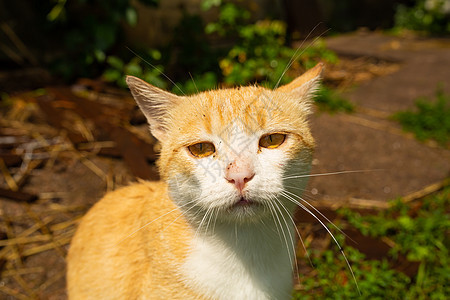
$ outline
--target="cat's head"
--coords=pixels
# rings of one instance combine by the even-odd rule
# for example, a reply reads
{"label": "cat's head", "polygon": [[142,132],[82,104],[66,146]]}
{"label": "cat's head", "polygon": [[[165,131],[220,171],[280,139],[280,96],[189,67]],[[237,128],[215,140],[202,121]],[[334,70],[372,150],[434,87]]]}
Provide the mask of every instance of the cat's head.
{"label": "cat's head", "polygon": [[135,99],[149,122],[151,132],[161,143],[161,154],[159,165],[161,177],[168,183],[170,196],[184,211],[194,212],[202,218],[209,213],[220,219],[250,221],[258,219],[280,208],[279,200],[286,209],[290,210],[295,206],[287,200],[289,193],[300,194],[306,183],[305,175],[309,173],[312,151],[314,144],[306,118],[311,112],[311,99],[318,86],[323,65],[319,64],[290,83],[273,90],[255,86],[213,90],[190,96],[178,96],[155,87],[137,78],[128,76],[127,83]]}

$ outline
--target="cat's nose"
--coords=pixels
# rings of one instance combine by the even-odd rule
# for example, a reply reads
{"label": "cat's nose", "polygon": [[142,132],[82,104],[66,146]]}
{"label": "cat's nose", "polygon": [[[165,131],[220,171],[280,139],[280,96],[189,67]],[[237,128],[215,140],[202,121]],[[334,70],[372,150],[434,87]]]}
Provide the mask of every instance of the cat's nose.
{"label": "cat's nose", "polygon": [[244,163],[240,163],[235,161],[235,162],[229,164],[226,169],[225,175],[225,179],[229,182],[235,185],[235,186],[241,193],[247,183],[248,182],[253,178],[255,174],[253,170],[253,168],[251,168],[249,164]]}

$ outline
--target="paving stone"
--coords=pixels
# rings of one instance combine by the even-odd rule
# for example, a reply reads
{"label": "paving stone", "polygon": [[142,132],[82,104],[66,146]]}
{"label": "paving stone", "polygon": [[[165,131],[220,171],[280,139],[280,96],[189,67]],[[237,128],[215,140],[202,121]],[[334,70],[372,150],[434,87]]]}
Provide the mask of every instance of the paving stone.
{"label": "paving stone", "polygon": [[314,116],[312,120],[312,130],[317,144],[313,169],[311,173],[316,174],[340,171],[369,170],[364,172],[326,176],[312,177],[305,197],[310,199],[335,201],[353,198],[359,198],[373,200],[388,200],[417,191],[428,185],[444,179],[450,175],[450,151],[439,147],[433,148],[429,147],[424,144],[403,136],[349,122],[344,115],[332,115],[320,113]]}
{"label": "paving stone", "polygon": [[373,56],[378,58],[400,62],[401,66],[399,71],[385,76],[376,78],[360,86],[355,90],[346,94],[347,98],[361,106],[392,113],[401,110],[412,109],[417,98],[422,97],[434,98],[436,91],[439,85],[448,93],[450,93],[450,39],[403,38],[384,35],[380,33],[363,33],[341,36],[327,39],[327,46],[341,55],[360,56]]}

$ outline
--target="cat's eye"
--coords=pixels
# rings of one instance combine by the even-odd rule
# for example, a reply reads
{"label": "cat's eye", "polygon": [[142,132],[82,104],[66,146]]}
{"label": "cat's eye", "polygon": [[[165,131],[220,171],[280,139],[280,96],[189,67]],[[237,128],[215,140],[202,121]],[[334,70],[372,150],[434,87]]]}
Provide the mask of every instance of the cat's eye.
{"label": "cat's eye", "polygon": [[274,133],[272,134],[266,135],[262,137],[261,138],[259,142],[259,146],[265,148],[271,149],[279,147],[285,141],[286,137],[286,135],[284,134],[278,133]]}
{"label": "cat's eye", "polygon": [[198,158],[201,158],[206,157],[211,155],[215,152],[215,148],[213,144],[209,142],[201,142],[199,143],[198,143],[188,146],[188,149],[192,155]]}

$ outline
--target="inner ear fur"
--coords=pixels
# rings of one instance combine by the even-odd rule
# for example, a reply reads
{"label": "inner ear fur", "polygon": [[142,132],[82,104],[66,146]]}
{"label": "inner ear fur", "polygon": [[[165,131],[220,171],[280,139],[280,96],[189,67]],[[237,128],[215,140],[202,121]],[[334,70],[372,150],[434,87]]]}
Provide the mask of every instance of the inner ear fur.
{"label": "inner ear fur", "polygon": [[126,82],[133,96],[139,107],[145,116],[150,126],[151,133],[160,141],[164,138],[167,131],[168,111],[172,107],[178,102],[180,97],[156,87],[134,76],[126,76]]}

